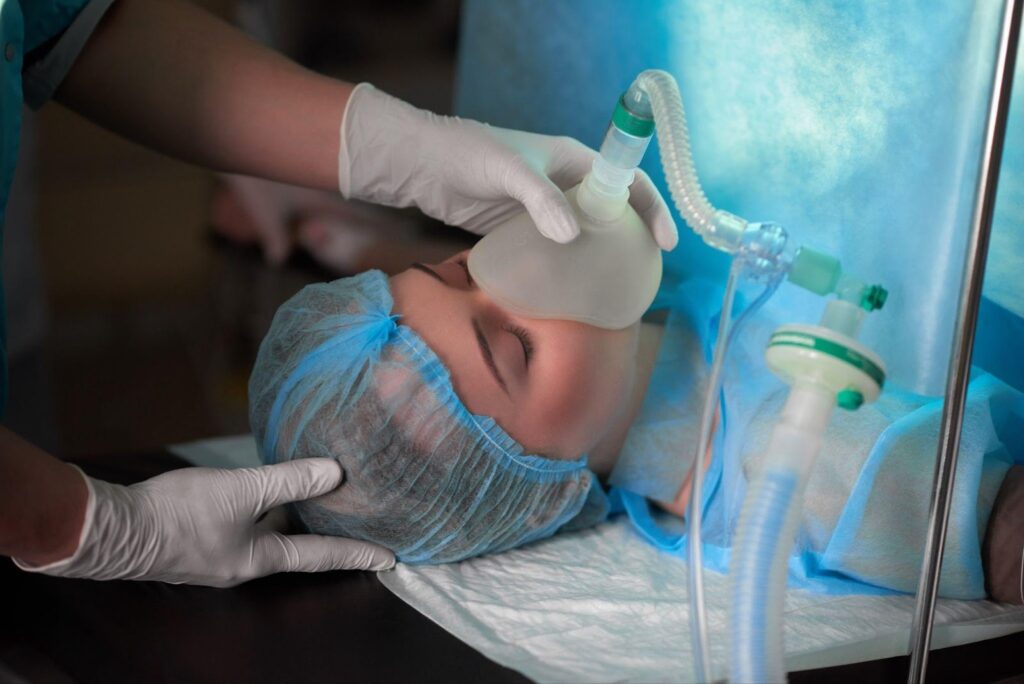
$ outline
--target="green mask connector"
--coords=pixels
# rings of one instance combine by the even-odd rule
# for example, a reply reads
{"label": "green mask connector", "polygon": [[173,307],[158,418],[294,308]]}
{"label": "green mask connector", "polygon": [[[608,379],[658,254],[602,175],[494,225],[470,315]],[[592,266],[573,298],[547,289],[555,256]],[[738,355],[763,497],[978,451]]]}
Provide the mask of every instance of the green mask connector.
{"label": "green mask connector", "polygon": [[628,106],[626,99],[629,94],[625,93],[618,101],[612,117],[612,124],[619,129],[628,134],[640,138],[648,138],[653,135],[655,126],[653,118],[634,111]]}
{"label": "green mask connector", "polygon": [[842,273],[841,265],[839,260],[827,254],[805,247],[800,247],[792,261],[787,277],[792,283],[821,296],[827,296],[835,291],[839,283]]}

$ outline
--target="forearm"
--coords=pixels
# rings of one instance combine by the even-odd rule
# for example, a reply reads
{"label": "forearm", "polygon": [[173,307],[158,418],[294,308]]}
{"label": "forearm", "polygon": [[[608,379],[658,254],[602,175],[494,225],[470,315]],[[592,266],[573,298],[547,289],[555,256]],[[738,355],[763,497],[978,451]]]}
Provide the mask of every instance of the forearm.
{"label": "forearm", "polygon": [[119,0],[111,8],[58,91],[57,99],[82,115],[126,137],[179,158],[217,169],[332,190],[337,189],[337,160],[340,138],[340,123],[352,86],[308,71],[246,37],[243,33],[196,7],[176,0]]}
{"label": "forearm", "polygon": [[26,563],[41,565],[68,557],[76,550],[85,515],[88,493],[86,485],[81,476],[70,466],[58,460],[4,428],[0,427],[0,555],[16,557]]}

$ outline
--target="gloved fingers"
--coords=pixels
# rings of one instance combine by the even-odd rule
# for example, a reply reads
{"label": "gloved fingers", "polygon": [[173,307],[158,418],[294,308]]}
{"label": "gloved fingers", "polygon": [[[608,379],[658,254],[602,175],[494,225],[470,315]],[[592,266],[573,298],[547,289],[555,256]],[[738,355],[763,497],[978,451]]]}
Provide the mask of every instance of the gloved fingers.
{"label": "gloved fingers", "polygon": [[569,189],[580,183],[592,167],[594,159],[598,156],[597,152],[576,140],[568,137],[558,138],[557,145],[553,152],[547,171],[547,175],[555,185],[564,191]]}
{"label": "gloved fingers", "polygon": [[648,174],[641,169],[636,169],[636,178],[630,188],[630,204],[647,225],[651,231],[658,245],[665,251],[672,251],[679,241],[678,231],[667,204],[661,194],[651,180]]}
{"label": "gloved fingers", "polygon": [[579,234],[580,228],[567,199],[558,186],[543,174],[535,170],[521,158],[515,158],[512,163],[505,178],[505,190],[507,194],[522,203],[537,226],[542,235],[559,243],[566,243],[571,241]]}
{"label": "gloved fingers", "polygon": [[290,522],[286,508],[281,506],[268,510],[255,524],[257,532],[274,532],[287,533],[290,527]]}
{"label": "gloved fingers", "polygon": [[260,515],[270,509],[283,504],[308,499],[328,493],[340,485],[344,477],[344,473],[337,461],[325,458],[303,458],[283,463],[266,466],[249,471],[261,479],[255,514]]}
{"label": "gloved fingers", "polygon": [[495,227],[502,224],[525,209],[523,204],[513,198],[505,201],[491,202],[478,201],[468,205],[448,218],[449,223],[477,235],[485,235]]}
{"label": "gloved fingers", "polygon": [[392,552],[380,546],[367,542],[344,538],[307,534],[286,536],[278,533],[267,533],[255,539],[254,564],[258,575],[264,575],[279,572],[318,572],[334,570],[387,570],[394,566],[395,558]]}

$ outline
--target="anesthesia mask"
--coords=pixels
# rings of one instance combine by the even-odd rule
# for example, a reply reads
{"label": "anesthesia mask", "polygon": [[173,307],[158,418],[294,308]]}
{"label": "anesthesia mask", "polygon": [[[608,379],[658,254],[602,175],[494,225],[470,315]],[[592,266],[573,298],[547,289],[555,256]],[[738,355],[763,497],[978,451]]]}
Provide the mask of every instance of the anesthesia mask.
{"label": "anesthesia mask", "polygon": [[662,272],[661,252],[645,223],[629,204],[629,187],[655,129],[648,99],[631,89],[620,99],[593,167],[581,183],[565,192],[580,226],[580,235],[566,245],[544,237],[524,210],[482,238],[469,253],[468,268],[474,280],[484,292],[503,307],[524,317],[572,320],[607,329],[623,329],[638,321],[653,301],[660,283]]}

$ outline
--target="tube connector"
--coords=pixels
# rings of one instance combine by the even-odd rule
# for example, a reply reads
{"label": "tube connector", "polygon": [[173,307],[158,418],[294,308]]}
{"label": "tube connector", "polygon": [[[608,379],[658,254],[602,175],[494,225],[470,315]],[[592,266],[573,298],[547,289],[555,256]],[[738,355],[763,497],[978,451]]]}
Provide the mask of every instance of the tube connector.
{"label": "tube connector", "polygon": [[577,198],[580,209],[591,218],[602,223],[616,220],[622,215],[628,203],[629,195],[628,188],[634,177],[632,169],[622,169],[609,164],[600,156],[593,163],[592,169],[581,183]]}
{"label": "tube connector", "polygon": [[654,122],[646,97],[639,101],[627,91],[618,101],[600,149],[600,154],[594,161],[580,188],[578,199],[581,210],[596,221],[605,222],[617,220],[625,209],[629,196],[629,187],[635,179],[635,170],[643,158],[654,132]]}
{"label": "tube connector", "polygon": [[789,269],[788,278],[792,283],[823,297],[835,293],[838,299],[853,304],[868,313],[882,309],[888,298],[888,291],[880,284],[868,285],[858,278],[843,272],[840,261],[831,255],[803,246],[797,250]]}
{"label": "tube connector", "polygon": [[774,280],[784,273],[788,265],[783,256],[788,240],[788,233],[781,225],[770,222],[748,223],[735,258],[741,259],[745,266],[745,274],[754,280],[765,282]]}
{"label": "tube connector", "polygon": [[831,300],[827,305],[820,324],[824,327],[843,334],[851,338],[857,338],[867,312],[858,305],[842,299]]}
{"label": "tube connector", "polygon": [[743,218],[722,210],[715,210],[712,220],[705,231],[701,232],[701,236],[706,244],[722,251],[732,254],[740,250],[747,232],[748,222]]}
{"label": "tube connector", "polygon": [[655,124],[649,100],[643,92],[635,85],[621,96],[613,113],[612,124],[621,131],[640,138],[650,138],[654,132]]}
{"label": "tube connector", "polygon": [[794,284],[816,294],[823,297],[835,292],[842,275],[842,268],[839,260],[825,253],[801,245],[794,257],[788,273],[788,279]]}

